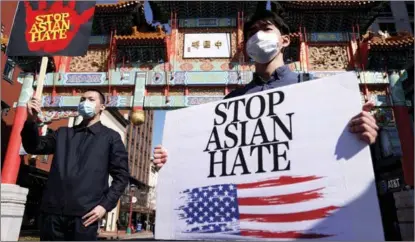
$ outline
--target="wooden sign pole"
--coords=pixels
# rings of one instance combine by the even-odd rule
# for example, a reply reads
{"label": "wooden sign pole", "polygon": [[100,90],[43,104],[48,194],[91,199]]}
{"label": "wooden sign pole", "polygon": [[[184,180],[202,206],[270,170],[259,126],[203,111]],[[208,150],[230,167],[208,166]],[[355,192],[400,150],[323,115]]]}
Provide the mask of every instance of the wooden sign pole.
{"label": "wooden sign pole", "polygon": [[[35,93],[35,98],[36,98],[42,102],[41,97],[42,97],[44,82],[46,75],[47,68],[48,62],[48,57],[46,56],[42,57],[42,58],[39,75],[38,77],[36,90]],[[44,121],[43,115],[40,111],[38,114],[38,119],[42,124]]]}
{"label": "wooden sign pole", "polygon": [[40,100],[42,96],[44,83],[44,80],[46,76],[46,72],[48,63],[48,57],[46,56],[42,57],[42,58],[39,75],[38,77],[36,90],[35,95],[36,98]]}

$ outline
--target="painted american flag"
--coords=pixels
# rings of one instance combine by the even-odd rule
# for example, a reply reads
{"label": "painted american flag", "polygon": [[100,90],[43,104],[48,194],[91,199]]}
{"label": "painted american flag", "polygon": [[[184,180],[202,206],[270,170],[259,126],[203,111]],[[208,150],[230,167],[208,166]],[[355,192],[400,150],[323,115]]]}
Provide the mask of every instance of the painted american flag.
{"label": "painted american flag", "polygon": [[[307,229],[302,230],[300,226],[296,226],[297,230],[290,230],[293,226],[283,226],[289,223],[301,223],[306,221],[324,219],[340,207],[334,206],[309,207],[302,205],[303,211],[297,211],[293,209],[299,203],[311,203],[317,199],[322,199],[324,195],[322,191],[325,187],[314,187],[308,190],[294,189],[288,194],[284,193],[270,196],[261,192],[261,189],[278,189],[283,186],[306,187],[313,187],[311,186],[300,186],[320,179],[323,177],[311,176],[301,176],[297,177],[289,176],[281,176],[281,177],[249,183],[233,184],[222,184],[200,187],[184,190],[182,198],[184,202],[178,209],[180,219],[185,221],[186,227],[183,233],[211,235],[231,235],[255,238],[282,239],[316,239],[334,236],[332,234],[328,234],[316,232],[311,232]],[[269,211],[276,211],[270,215]],[[265,208],[268,213],[263,213]],[[271,230],[269,224],[274,227]],[[257,224],[252,227],[252,223]],[[276,222],[279,226],[274,226]],[[252,210],[252,207],[257,208]]]}

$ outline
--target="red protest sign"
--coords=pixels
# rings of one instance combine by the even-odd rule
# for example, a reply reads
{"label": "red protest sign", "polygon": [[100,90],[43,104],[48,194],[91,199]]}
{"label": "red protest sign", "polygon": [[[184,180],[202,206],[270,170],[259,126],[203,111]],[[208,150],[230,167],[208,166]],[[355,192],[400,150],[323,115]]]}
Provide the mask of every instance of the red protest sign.
{"label": "red protest sign", "polygon": [[95,2],[87,1],[38,1],[37,2],[21,1],[18,7],[13,26],[7,51],[8,56],[52,56],[56,55],[65,56],[80,56],[85,54],[87,50],[92,25],[92,21],[95,8]]}

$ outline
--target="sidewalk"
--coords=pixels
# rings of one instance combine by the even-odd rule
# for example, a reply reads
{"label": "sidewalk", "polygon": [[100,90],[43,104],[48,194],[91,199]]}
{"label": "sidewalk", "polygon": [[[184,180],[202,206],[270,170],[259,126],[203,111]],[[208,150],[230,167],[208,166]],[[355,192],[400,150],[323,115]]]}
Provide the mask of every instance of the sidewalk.
{"label": "sidewalk", "polygon": [[128,235],[126,234],[125,233],[123,237],[120,237],[120,240],[127,240],[144,239],[153,239],[153,233],[150,231],[143,231],[145,232],[140,232]]}
{"label": "sidewalk", "polygon": [[144,231],[135,233],[128,235],[127,236],[126,231],[119,231],[118,234],[115,232],[101,232],[98,237],[99,237],[100,240],[104,239],[105,240],[125,240],[144,239],[153,239],[153,233],[150,231]]}

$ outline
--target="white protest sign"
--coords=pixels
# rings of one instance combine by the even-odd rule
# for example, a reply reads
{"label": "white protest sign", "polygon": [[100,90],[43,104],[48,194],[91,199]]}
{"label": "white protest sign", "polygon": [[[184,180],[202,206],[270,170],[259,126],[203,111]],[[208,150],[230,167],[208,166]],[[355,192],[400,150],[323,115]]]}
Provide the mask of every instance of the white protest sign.
{"label": "white protest sign", "polygon": [[360,112],[362,107],[357,78],[354,72],[338,75],[230,99],[168,112],[166,116],[163,143],[168,152],[168,163],[160,170],[157,192],[156,239],[172,239],[183,240],[190,239],[271,240],[312,239],[323,240],[384,240],[369,146],[348,131],[348,123],[352,117]]}

